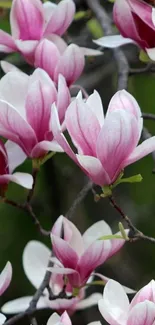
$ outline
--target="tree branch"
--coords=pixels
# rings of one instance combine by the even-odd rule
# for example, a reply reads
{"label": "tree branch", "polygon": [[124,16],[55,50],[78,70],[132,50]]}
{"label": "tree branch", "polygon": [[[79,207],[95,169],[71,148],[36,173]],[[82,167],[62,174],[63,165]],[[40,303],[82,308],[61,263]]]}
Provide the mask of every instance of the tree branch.
{"label": "tree branch", "polygon": [[[128,62],[125,55],[124,55],[123,51],[118,48],[116,49],[112,49],[114,57],[115,58],[118,70],[118,84],[117,89],[119,90],[128,88],[127,87],[128,81],[129,67]],[[99,0],[86,0],[88,7],[93,11],[103,30],[105,36],[113,35],[112,24],[112,23],[108,15],[105,10],[101,5]]]}

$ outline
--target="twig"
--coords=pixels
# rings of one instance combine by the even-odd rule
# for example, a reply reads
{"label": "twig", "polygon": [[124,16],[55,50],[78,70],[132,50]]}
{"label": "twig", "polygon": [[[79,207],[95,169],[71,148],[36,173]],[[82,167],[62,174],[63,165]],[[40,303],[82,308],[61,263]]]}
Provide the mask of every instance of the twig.
{"label": "twig", "polygon": [[131,241],[136,240],[146,240],[152,243],[155,243],[155,238],[148,236],[144,234],[138,229],[135,227],[129,217],[125,215],[125,214],[122,210],[117,204],[112,196],[108,198],[110,199],[109,200],[114,209],[120,214],[123,219],[127,224],[130,230],[130,233],[128,235]]}
{"label": "twig", "polygon": [[86,100],[89,96],[87,92],[84,87],[80,86],[82,85],[74,84],[76,85],[73,85],[69,88],[71,89],[75,90],[73,89],[80,91],[80,89],[82,93]]}
{"label": "twig", "polygon": [[[127,87],[128,81],[129,67],[128,62],[125,55],[124,55],[123,51],[118,48],[116,49],[112,49],[114,57],[116,60],[117,65],[118,69],[118,84],[117,89],[119,90],[128,88]],[[104,35],[107,36],[112,35],[113,33],[112,27],[112,23],[104,8],[101,5],[99,0],[86,0],[87,3],[89,8],[93,11],[101,26],[104,32]]]}
{"label": "twig", "polygon": [[[145,140],[146,140],[152,137],[152,136],[146,127],[143,127],[142,135],[142,139]],[[154,162],[155,164],[155,152],[154,150],[151,154]],[[155,166],[152,171],[152,173],[155,173]]]}
{"label": "twig", "polygon": [[66,218],[71,219],[77,207],[83,200],[86,196],[89,190],[92,189],[93,185],[93,182],[89,180],[88,182],[79,193],[73,203],[69,209],[66,213],[66,215],[65,213]]}
{"label": "twig", "polygon": [[142,117],[147,120],[155,120],[155,114],[149,113],[142,113]]}
{"label": "twig", "polygon": [[34,191],[36,184],[37,177],[39,170],[38,168],[33,168],[32,174],[33,180],[33,184],[32,188],[28,193],[26,202],[29,203],[30,203],[30,202],[32,199],[34,192]]}
{"label": "twig", "polygon": [[[48,285],[50,280],[51,274],[51,273],[48,269],[45,274],[44,278],[40,286],[33,297],[27,310],[14,316],[7,321],[6,320],[5,325],[11,325],[17,322],[26,316],[28,316],[34,314],[37,310],[37,304],[41,296],[42,296],[45,289]],[[52,264],[51,259],[48,264],[48,268],[52,266]]]}

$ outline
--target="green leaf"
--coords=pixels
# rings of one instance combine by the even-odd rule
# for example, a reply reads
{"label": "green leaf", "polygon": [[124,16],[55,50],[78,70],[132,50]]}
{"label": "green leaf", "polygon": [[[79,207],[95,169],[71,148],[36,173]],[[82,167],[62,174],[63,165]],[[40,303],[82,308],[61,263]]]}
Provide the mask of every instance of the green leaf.
{"label": "green leaf", "polygon": [[123,183],[137,183],[142,181],[143,179],[141,175],[142,174],[138,174],[127,178],[121,178],[120,180],[120,178],[113,184],[112,188],[116,187],[118,184]]}
{"label": "green leaf", "polygon": [[122,235],[123,239],[125,239],[127,242],[129,239],[129,238],[126,233],[123,225],[120,221],[118,225],[119,227],[119,229]]}
{"label": "green leaf", "polygon": [[149,57],[145,51],[141,50],[139,56],[140,61],[145,62],[143,63],[147,63],[151,61]]}
{"label": "green leaf", "polygon": [[99,240],[105,240],[118,239],[123,239],[125,238],[120,235],[106,235],[108,236],[103,236],[98,239]]}
{"label": "green leaf", "polygon": [[87,23],[87,26],[91,33],[93,37],[93,38],[98,39],[96,38],[101,38],[103,35],[103,31],[100,24],[99,23],[96,18],[94,18],[90,19]]}
{"label": "green leaf", "polygon": [[79,12],[75,13],[74,20],[77,21],[83,19],[88,15],[87,11],[77,11]]}

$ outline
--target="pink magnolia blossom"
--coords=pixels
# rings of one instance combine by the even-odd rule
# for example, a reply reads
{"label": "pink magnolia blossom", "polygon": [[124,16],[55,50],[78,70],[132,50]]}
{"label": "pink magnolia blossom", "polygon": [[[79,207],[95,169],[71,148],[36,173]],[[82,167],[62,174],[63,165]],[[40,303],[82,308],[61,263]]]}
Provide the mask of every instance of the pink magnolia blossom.
{"label": "pink magnolia blossom", "polygon": [[138,144],[142,130],[143,121],[141,115],[141,111],[134,97],[124,90],[122,91],[118,91],[112,98],[109,104],[108,110],[105,119],[103,113],[103,109],[101,99],[96,90],[84,103],[79,93],[76,99],[72,102],[67,110],[65,120],[65,125],[74,145],[77,149],[77,155],[73,152],[62,132],[58,116],[56,107],[53,107],[53,111],[52,128],[55,138],[67,154],[77,163],[93,182],[101,186],[113,184],[117,179],[124,168],[155,150],[155,137],[150,138],[139,145]]}
{"label": "pink magnolia blossom", "polygon": [[139,45],[142,49],[146,51],[149,56],[152,60],[155,60],[155,9],[149,4],[141,0],[116,0],[114,6],[113,13],[114,21],[120,32],[122,36],[117,35],[105,37],[98,39],[95,43],[99,45],[112,48],[134,42]]}
{"label": "pink magnolia blossom", "polygon": [[24,161],[26,157],[24,153],[19,146],[14,143],[10,142],[12,141],[7,141],[4,145],[2,141],[0,141],[0,193],[2,197],[7,189],[7,187],[9,182],[14,182],[26,188],[31,189],[33,184],[33,179],[31,175],[26,173],[17,172],[13,173],[13,170],[18,166]]}
{"label": "pink magnolia blossom", "polygon": [[155,286],[154,281],[152,281],[138,292],[133,300],[129,304],[129,300],[124,290],[121,285],[117,281],[109,280],[105,287],[102,299],[98,302],[99,309],[102,315],[107,322],[111,325],[155,325],[155,307],[154,292]]}
{"label": "pink magnolia blossom", "polygon": [[84,54],[80,47],[74,44],[68,45],[70,46],[66,47],[64,42],[64,51],[60,53],[60,52],[57,46],[52,42],[46,39],[43,39],[37,47],[35,53],[35,58],[34,65],[43,69],[48,73],[53,80],[57,83],[59,74],[62,74],[65,78],[66,81],[68,85],[69,86],[77,80],[81,74],[84,68],[85,63]]}
{"label": "pink magnolia blossom", "polygon": [[[47,324],[45,325],[72,325],[72,324],[71,320],[66,311],[60,316],[56,313],[53,313],[48,320]],[[93,323],[89,323],[88,325],[99,325],[99,322],[91,322]]]}
{"label": "pink magnolia blossom", "polygon": [[[40,242],[36,241],[30,241],[26,246],[23,253],[23,263],[24,271],[27,277],[33,286],[38,289],[44,277],[51,254],[51,251],[45,245]],[[49,295],[47,290],[44,291],[44,295],[40,297],[37,306],[38,309],[47,308],[56,310],[60,313],[63,313],[66,309],[69,314],[71,314],[76,310],[81,310],[92,306],[97,304],[99,300],[103,296],[99,293],[94,293],[89,296],[85,299],[86,291],[84,288],[80,290],[78,296],[74,298],[71,298],[72,292],[71,286],[68,283],[66,289],[66,295],[70,299],[60,298],[53,300],[49,300]],[[2,311],[7,314],[18,313],[24,311],[28,308],[29,304],[33,297],[31,296],[25,296],[6,303],[2,308]],[[63,289],[64,285],[64,279],[62,274],[57,274],[52,274],[49,285],[54,295],[58,295]],[[54,263],[55,267],[61,266],[60,262],[56,258],[52,258],[52,262]]]}
{"label": "pink magnolia blossom", "polygon": [[49,1],[44,4],[39,0],[13,0],[10,16],[10,20],[12,36],[1,30],[0,31],[0,51],[8,53],[17,51],[21,53],[31,65],[34,61],[34,55],[35,49],[41,39],[48,37],[54,34],[61,36],[66,31],[73,20],[74,15],[75,11],[75,6],[73,0],[62,0],[57,6]]}
{"label": "pink magnolia blossom", "polygon": [[[7,262],[7,263],[3,270],[0,274],[0,296],[5,292],[10,284],[12,277],[12,267],[10,262]],[[5,322],[6,318],[1,312],[0,314],[0,325],[1,325]]]}
{"label": "pink magnolia blossom", "polygon": [[69,282],[73,288],[78,288],[85,285],[92,272],[100,265],[106,261],[110,257],[114,254],[124,245],[125,241],[124,239],[100,240],[98,239],[105,235],[111,235],[112,233],[110,228],[104,220],[100,221],[91,226],[82,236],[79,231],[74,224],[61,215],[55,223],[52,229],[51,236],[53,251],[58,260],[62,263],[63,267],[59,268],[50,267],[51,271],[57,274],[66,274],[68,278]]}
{"label": "pink magnolia blossom", "polygon": [[57,102],[58,112],[61,123],[63,123],[66,109],[70,102],[70,94],[64,78],[60,74],[58,82],[58,91],[53,82],[45,71],[40,69],[36,69],[33,74],[29,76],[19,71],[13,71],[6,74],[0,81],[0,134],[3,136],[19,145],[28,157],[33,158],[43,157],[48,151],[63,151],[53,138],[53,135],[51,127],[51,121],[52,103]]}

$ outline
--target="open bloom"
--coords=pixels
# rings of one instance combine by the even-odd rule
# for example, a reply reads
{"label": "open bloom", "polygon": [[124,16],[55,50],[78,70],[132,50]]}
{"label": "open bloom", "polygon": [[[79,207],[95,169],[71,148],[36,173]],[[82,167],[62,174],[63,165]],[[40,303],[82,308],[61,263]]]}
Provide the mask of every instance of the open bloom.
{"label": "open bloom", "polygon": [[125,241],[124,239],[100,240],[101,237],[105,235],[111,235],[112,233],[110,228],[104,220],[100,221],[96,223],[86,230],[82,237],[79,231],[74,224],[61,215],[55,223],[52,229],[51,235],[53,251],[58,260],[63,264],[64,268],[56,268],[52,267],[50,272],[54,272],[58,274],[66,274],[68,278],[69,282],[73,288],[78,288],[85,285],[92,272],[100,265],[106,261],[110,257],[114,254],[124,245]]}
{"label": "open bloom", "polygon": [[[7,263],[3,270],[0,274],[0,296],[5,292],[10,284],[12,277],[12,267],[10,262],[7,262]],[[3,314],[0,313],[0,325],[1,325],[5,322],[6,318]]]}
{"label": "open bloom", "polygon": [[1,79],[0,84],[0,135],[14,142],[20,146],[28,157],[33,158],[43,157],[48,151],[63,151],[53,138],[53,134],[51,128],[51,121],[52,103],[56,101],[58,109],[58,112],[61,123],[63,123],[65,112],[70,102],[70,95],[64,77],[60,75],[58,82],[58,91],[53,82],[45,71],[40,69],[36,69],[33,74],[29,76],[19,71],[13,71],[8,73]]}
{"label": "open bloom", "polygon": [[154,293],[155,285],[153,280],[146,286],[139,291],[134,298],[130,304],[126,294],[124,290],[121,285],[117,281],[109,280],[105,287],[102,299],[98,302],[99,309],[102,315],[107,322],[111,325],[155,325],[155,304]]}
{"label": "open bloom", "polygon": [[[38,289],[45,275],[51,254],[51,251],[45,245],[40,242],[36,241],[30,241],[26,246],[23,253],[23,263],[24,271],[27,277],[34,287]],[[72,314],[75,310],[87,308],[97,304],[99,299],[103,296],[99,293],[95,293],[91,294],[88,298],[84,299],[85,295],[85,289],[81,289],[77,297],[71,299],[72,291],[71,285],[67,284],[65,291],[68,299],[64,298],[58,298],[54,300],[50,300],[48,291],[46,290],[44,291],[44,295],[40,297],[37,306],[38,309],[46,308],[50,308],[56,310],[60,313],[63,313],[66,309],[68,313]],[[25,296],[6,303],[2,308],[2,312],[10,314],[25,311],[33,297],[31,296]],[[62,274],[51,274],[49,286],[52,292],[55,296],[59,295],[62,291],[64,287],[64,278]],[[56,258],[52,258],[52,262],[53,262],[55,266],[60,265],[60,262]]]}
{"label": "open bloom", "polygon": [[25,159],[25,155],[21,148],[17,145],[16,144],[11,142],[12,141],[7,141],[4,145],[2,141],[0,141],[0,194],[2,197],[7,189],[7,187],[9,182],[14,182],[26,188],[30,189],[32,188],[33,180],[32,176],[30,174],[18,172],[13,173],[14,169],[20,165]]}
{"label": "open bloom", "polygon": [[75,6],[73,0],[63,0],[57,5],[48,1],[44,4],[39,0],[13,0],[10,16],[10,20],[12,36],[1,30],[0,31],[0,51],[8,53],[17,51],[21,53],[31,65],[34,61],[34,55],[35,49],[41,39],[48,37],[54,34],[62,36],[67,29],[71,23],[73,19],[75,11]]}
{"label": "open bloom", "polygon": [[105,119],[103,113],[103,109],[100,97],[96,91],[84,102],[79,94],[66,111],[65,124],[74,145],[77,149],[78,154],[75,154],[69,145],[61,130],[56,107],[53,107],[53,117],[52,121],[53,127],[52,129],[56,140],[71,158],[77,163],[93,182],[101,186],[109,185],[115,182],[123,169],[127,166],[147,155],[155,149],[155,136],[137,146],[141,134],[143,121],[141,117],[141,111],[134,97],[124,90],[122,91],[118,91],[112,98],[109,104],[108,110]]}
{"label": "open bloom", "polygon": [[[72,325],[72,324],[71,320],[66,311],[60,316],[56,313],[53,313],[48,320],[47,324],[45,325]],[[91,322],[93,323],[89,323],[88,325],[99,325],[99,322]]]}
{"label": "open bloom", "polygon": [[129,43],[133,41],[137,44],[144,50],[145,50],[151,59],[155,61],[155,9],[149,4],[141,0],[116,0],[114,6],[113,13],[114,21],[120,32],[123,37],[119,36],[119,35],[104,37],[94,42],[99,45],[107,47],[115,47]]}

